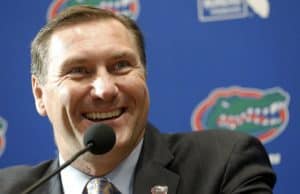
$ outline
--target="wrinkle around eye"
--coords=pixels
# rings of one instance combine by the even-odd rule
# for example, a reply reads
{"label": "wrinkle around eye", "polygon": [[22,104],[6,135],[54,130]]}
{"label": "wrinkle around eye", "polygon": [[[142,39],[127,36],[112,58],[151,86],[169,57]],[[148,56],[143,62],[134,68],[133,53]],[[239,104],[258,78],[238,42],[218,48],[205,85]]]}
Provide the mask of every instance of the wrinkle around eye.
{"label": "wrinkle around eye", "polygon": [[126,59],[124,60],[120,60],[113,63],[110,68],[110,72],[115,74],[119,74],[121,75],[126,74],[132,71],[133,70],[137,69],[138,65],[135,61],[126,60]]}
{"label": "wrinkle around eye", "polygon": [[83,67],[73,67],[73,69],[72,67],[68,73],[69,74],[88,74],[89,72],[89,70],[87,68]]}
{"label": "wrinkle around eye", "polygon": [[121,70],[126,69],[132,66],[133,65],[129,62],[124,60],[125,61],[120,61],[115,63],[114,66],[114,70],[117,71],[123,71]]}
{"label": "wrinkle around eye", "polygon": [[72,67],[71,69],[66,72],[64,76],[65,76],[71,79],[78,79],[83,78],[89,76],[92,72],[93,71],[85,67]]}

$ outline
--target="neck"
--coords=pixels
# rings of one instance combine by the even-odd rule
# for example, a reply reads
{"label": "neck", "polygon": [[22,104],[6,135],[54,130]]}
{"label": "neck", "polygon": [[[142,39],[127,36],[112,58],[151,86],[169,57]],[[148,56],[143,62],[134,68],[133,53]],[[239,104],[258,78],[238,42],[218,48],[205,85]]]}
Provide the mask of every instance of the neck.
{"label": "neck", "polygon": [[[99,155],[94,155],[90,153],[86,153],[81,156],[71,164],[71,166],[88,175],[93,176],[103,176],[109,173],[119,166],[125,158],[126,159],[131,153],[133,154],[137,152],[137,157],[138,157],[141,150],[143,140],[142,142],[141,140],[138,144],[126,149],[122,149],[122,150],[114,148],[109,152],[105,154]],[[61,153],[63,160],[70,157],[65,157],[63,153]]]}
{"label": "neck", "polygon": [[109,153],[101,155],[95,155],[88,153],[87,153],[81,157],[72,164],[73,167],[79,170],[88,175],[93,176],[103,176],[114,170],[128,155],[129,153],[125,155],[117,154],[115,154],[111,152],[109,152]]}

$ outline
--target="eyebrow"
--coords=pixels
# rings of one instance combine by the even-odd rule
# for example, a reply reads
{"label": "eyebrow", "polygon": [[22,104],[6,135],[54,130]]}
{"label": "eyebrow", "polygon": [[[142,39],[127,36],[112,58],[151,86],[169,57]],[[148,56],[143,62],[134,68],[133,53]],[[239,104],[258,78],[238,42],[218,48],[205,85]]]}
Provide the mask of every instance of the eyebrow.
{"label": "eyebrow", "polygon": [[[74,56],[67,59],[63,62],[63,67],[66,68],[73,64],[75,65],[78,64],[84,64],[92,62],[97,60],[97,57],[88,57],[84,55],[80,56]],[[117,60],[127,58],[136,60],[135,53],[127,50],[125,51],[114,51],[108,55],[106,59],[104,60]]]}
{"label": "eyebrow", "polygon": [[67,67],[73,64],[84,64],[90,61],[88,58],[80,57],[80,56],[78,57],[74,57],[70,58],[63,62],[63,67]]}
{"label": "eyebrow", "polygon": [[117,51],[113,53],[112,52],[111,56],[109,56],[110,59],[114,59],[115,60],[125,58],[135,58],[135,53],[128,51]]}

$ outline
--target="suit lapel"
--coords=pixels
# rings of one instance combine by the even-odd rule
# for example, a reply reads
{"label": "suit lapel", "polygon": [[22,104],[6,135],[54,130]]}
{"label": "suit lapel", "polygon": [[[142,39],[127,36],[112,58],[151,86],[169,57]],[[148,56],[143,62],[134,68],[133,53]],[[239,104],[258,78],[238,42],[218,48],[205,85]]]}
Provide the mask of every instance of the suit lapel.
{"label": "suit lapel", "polygon": [[[41,185],[38,189],[33,192],[33,194],[39,194],[43,193],[52,194],[62,194],[62,188],[60,179],[60,175],[58,174],[57,174],[48,181]],[[51,173],[55,171],[59,166],[58,163],[58,159],[57,159],[53,161],[45,173],[44,176],[46,176]]]}
{"label": "suit lapel", "polygon": [[168,186],[168,193],[176,194],[176,192],[178,183],[180,178],[179,175],[172,171],[167,168],[168,164],[172,163],[173,156],[163,138],[156,129],[152,126],[148,124],[146,131],[143,147],[137,166],[135,176],[134,189],[133,193],[136,194],[147,193],[151,193],[151,188],[156,185]]}
{"label": "suit lapel", "polygon": [[[135,179],[133,187],[133,194],[151,193],[151,188],[156,185],[168,186],[168,193],[176,194],[177,187],[179,182],[180,176],[166,167],[173,161],[173,156],[168,147],[163,137],[154,127],[149,124],[147,127],[142,150],[136,169],[135,174]],[[45,183],[32,194],[46,193],[51,194],[62,194],[62,186],[60,178],[61,176],[57,175],[52,177],[49,181]],[[51,163],[44,175],[50,174],[58,168],[58,159]]]}
{"label": "suit lapel", "polygon": [[168,186],[168,193],[176,194],[177,187],[179,180],[179,176],[176,174],[158,165],[147,165],[149,166],[145,167],[138,172],[136,176],[135,181],[134,194],[145,193],[151,193],[151,188],[156,185],[167,186]]}

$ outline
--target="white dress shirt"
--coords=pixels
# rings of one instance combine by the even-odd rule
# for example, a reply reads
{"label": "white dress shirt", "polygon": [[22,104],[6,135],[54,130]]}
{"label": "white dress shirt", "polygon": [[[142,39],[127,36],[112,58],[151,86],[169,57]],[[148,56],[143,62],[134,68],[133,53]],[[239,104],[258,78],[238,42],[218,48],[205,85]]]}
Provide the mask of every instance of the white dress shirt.
{"label": "white dress shirt", "polygon": [[[115,169],[105,176],[108,180],[114,184],[122,194],[133,194],[133,181],[134,171],[141,151],[143,139],[140,142],[127,158],[118,166]],[[92,177],[76,169],[71,166],[69,166],[60,172],[64,194],[82,194],[84,187],[91,178]],[[59,154],[59,161],[60,165],[65,162]]]}

